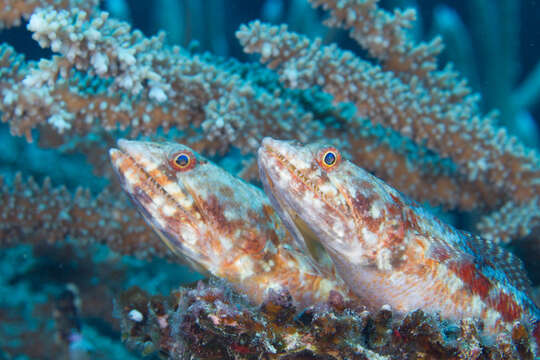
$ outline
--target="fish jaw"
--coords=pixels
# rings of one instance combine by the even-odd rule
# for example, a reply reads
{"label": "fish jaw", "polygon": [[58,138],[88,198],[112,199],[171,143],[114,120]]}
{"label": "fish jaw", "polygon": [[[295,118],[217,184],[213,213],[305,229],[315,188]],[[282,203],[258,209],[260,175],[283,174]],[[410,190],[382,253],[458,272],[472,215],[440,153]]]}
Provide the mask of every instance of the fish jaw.
{"label": "fish jaw", "polygon": [[213,272],[219,265],[215,263],[207,246],[202,246],[211,235],[194,205],[194,201],[190,193],[180,184],[176,180],[173,173],[167,168],[166,160],[172,148],[166,144],[159,144],[155,143],[120,139],[117,144],[118,148],[110,149],[109,153],[112,165],[120,181],[121,185],[145,220],[173,252],[197,270],[203,273]]}

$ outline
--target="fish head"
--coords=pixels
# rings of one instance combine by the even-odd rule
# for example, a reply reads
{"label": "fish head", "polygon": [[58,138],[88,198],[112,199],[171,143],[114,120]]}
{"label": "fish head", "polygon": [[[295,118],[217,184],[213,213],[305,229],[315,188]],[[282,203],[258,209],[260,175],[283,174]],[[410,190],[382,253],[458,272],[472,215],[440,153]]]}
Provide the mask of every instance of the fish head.
{"label": "fish head", "polygon": [[371,174],[342,157],[338,149],[332,146],[318,143],[304,146],[294,142],[265,138],[258,152],[258,161],[261,179],[266,190],[283,219],[300,243],[304,242],[306,248],[312,247],[306,242],[319,241],[335,263],[346,258],[348,264],[374,266],[381,270],[389,270],[401,253],[404,234],[404,221],[399,193]]}
{"label": "fish head", "polygon": [[145,219],[174,253],[185,259],[197,270],[233,280],[255,271],[252,267],[253,254],[260,256],[266,251],[273,251],[280,235],[274,222],[280,221],[271,208],[263,192],[233,176],[185,145],[174,143],[162,143],[122,140],[117,141],[118,149],[110,149],[110,158],[122,185]]}

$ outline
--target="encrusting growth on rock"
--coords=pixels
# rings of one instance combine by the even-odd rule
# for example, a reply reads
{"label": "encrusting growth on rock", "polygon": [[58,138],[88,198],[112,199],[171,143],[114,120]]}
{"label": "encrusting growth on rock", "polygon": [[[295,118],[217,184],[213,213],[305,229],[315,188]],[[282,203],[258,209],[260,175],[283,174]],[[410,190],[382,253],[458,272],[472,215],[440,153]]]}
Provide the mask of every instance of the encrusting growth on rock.
{"label": "encrusting growth on rock", "polygon": [[[140,350],[145,355],[156,353],[166,358],[175,359],[183,358],[238,360],[258,359],[287,360],[315,359],[336,360],[353,359],[357,360],[424,359],[475,359],[479,360],[534,359],[530,343],[530,335],[522,324],[518,323],[513,327],[511,335],[501,335],[492,342],[486,342],[480,334],[482,326],[481,322],[465,319],[458,323],[442,320],[437,316],[427,314],[420,310],[413,311],[402,318],[395,318],[391,310],[385,306],[374,312],[351,310],[339,295],[331,297],[328,302],[302,309],[295,308],[288,292],[271,292],[259,307],[251,305],[244,296],[238,295],[221,281],[211,281],[210,284],[198,283],[194,289],[182,288],[168,296],[151,296],[137,288],[130,289],[120,297],[117,308],[122,324],[122,336],[129,345]],[[134,309],[142,315],[142,320],[133,320],[129,315]]]}

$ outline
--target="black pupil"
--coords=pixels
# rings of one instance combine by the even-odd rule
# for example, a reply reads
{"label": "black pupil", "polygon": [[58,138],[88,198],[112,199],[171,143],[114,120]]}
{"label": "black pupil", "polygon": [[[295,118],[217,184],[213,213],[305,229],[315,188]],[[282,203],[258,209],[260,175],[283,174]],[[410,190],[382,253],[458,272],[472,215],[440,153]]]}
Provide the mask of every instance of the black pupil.
{"label": "black pupil", "polygon": [[329,152],[325,154],[324,159],[325,164],[329,166],[334,164],[336,160],[336,157],[334,153],[330,152]]}
{"label": "black pupil", "polygon": [[177,156],[176,160],[176,164],[181,167],[186,167],[189,162],[189,158],[187,155],[183,154]]}

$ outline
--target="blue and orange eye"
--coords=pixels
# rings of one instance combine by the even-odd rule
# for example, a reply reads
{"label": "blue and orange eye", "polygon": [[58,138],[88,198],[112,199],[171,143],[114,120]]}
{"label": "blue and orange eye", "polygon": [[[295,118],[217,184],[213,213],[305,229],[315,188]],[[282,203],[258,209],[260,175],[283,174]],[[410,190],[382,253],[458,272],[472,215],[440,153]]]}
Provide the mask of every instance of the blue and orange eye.
{"label": "blue and orange eye", "polygon": [[341,155],[338,150],[333,147],[329,147],[324,149],[320,151],[317,161],[323,169],[328,170],[335,168],[335,166],[339,164],[341,160]]}
{"label": "blue and orange eye", "polygon": [[170,159],[170,164],[172,168],[178,171],[186,171],[192,169],[196,164],[196,159],[193,153],[189,151],[180,151],[173,154]]}

